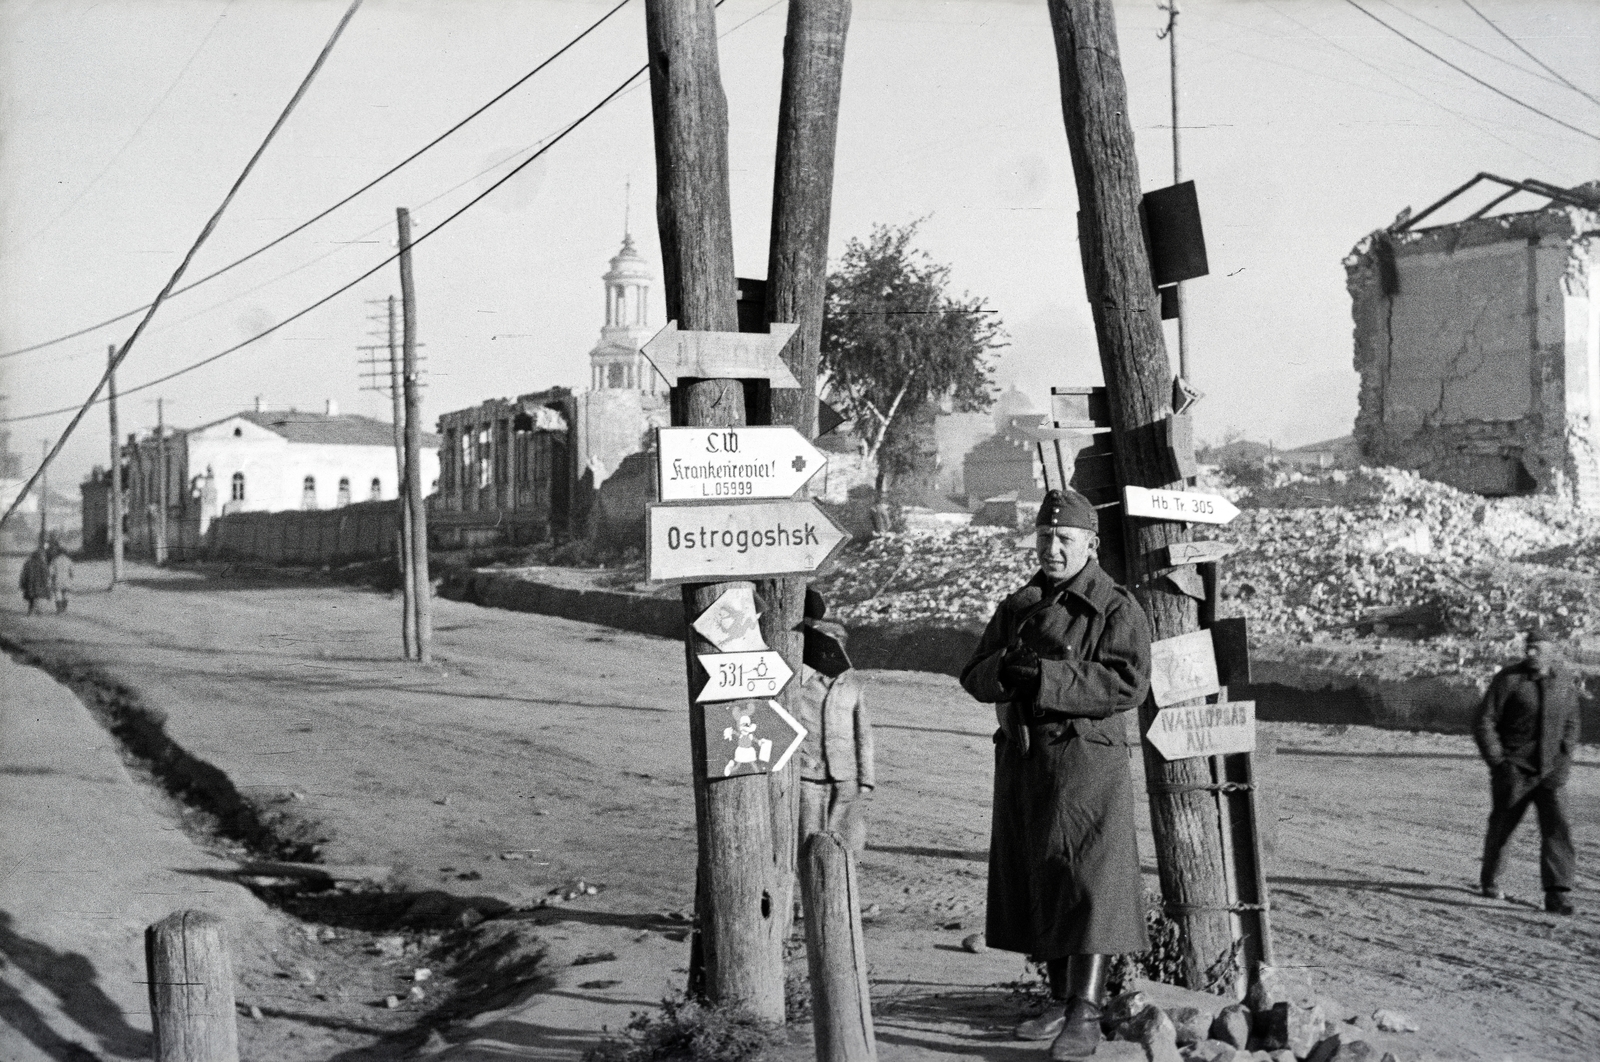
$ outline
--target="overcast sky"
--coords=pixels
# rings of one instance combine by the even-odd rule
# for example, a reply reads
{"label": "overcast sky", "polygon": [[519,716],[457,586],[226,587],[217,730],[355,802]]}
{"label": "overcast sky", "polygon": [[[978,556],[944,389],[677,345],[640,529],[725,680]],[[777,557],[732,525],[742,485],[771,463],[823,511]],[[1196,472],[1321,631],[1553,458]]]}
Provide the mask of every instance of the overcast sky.
{"label": "overcast sky", "polygon": [[[1409,205],[1419,209],[1481,170],[1569,185],[1600,177],[1600,97],[1600,2],[1563,0],[1187,0],[1180,21],[1183,164],[1199,190],[1212,274],[1188,286],[1198,436],[1214,440],[1230,429],[1289,446],[1348,433],[1356,408],[1350,310],[1341,260],[1358,240]],[[43,342],[140,306],[160,289],[312,63],[345,7],[344,0],[0,0],[0,352]],[[833,213],[833,255],[876,223],[925,218],[920,245],[953,268],[954,284],[997,309],[1011,337],[996,376],[1035,395],[1100,378],[1075,241],[1075,199],[1047,13],[1042,0],[856,0],[846,59]],[[644,254],[657,264],[649,94],[644,78],[545,155],[415,250],[427,415],[560,384],[583,388],[604,311],[600,276],[623,236],[626,183],[632,182],[632,228]],[[375,177],[503,89],[599,17],[614,0],[366,0],[318,78],[190,269],[191,281],[263,245]],[[392,252],[395,206],[408,206],[422,236],[644,64],[643,0],[636,1],[485,115],[347,207],[247,264],[166,304],[118,376],[124,390],[202,359],[276,324],[365,272]],[[324,400],[388,419],[387,398],[360,390],[358,359],[378,300],[399,292],[393,265],[256,344],[121,403],[123,433],[151,427],[159,393],[175,426],[205,423],[263,399],[274,408],[322,409]],[[727,0],[718,14],[722,71],[730,109],[734,226],[739,274],[765,275],[784,2]],[[1155,0],[1118,4],[1118,29],[1145,189],[1171,183],[1168,57]],[[0,361],[12,417],[80,402],[136,317],[76,339]],[[66,451],[61,483],[107,459],[104,407],[94,410]],[[12,424],[14,447],[33,461],[67,416]],[[1362,13],[1376,16],[1549,119],[1470,80]]]}

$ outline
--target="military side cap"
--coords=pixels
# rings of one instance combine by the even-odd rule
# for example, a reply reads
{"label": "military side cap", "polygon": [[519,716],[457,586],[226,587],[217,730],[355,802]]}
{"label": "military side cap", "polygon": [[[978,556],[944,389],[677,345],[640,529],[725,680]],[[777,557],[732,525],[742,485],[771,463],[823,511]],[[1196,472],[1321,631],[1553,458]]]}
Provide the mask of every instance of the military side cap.
{"label": "military side cap", "polygon": [[1098,518],[1092,504],[1082,495],[1075,491],[1051,489],[1045,495],[1035,520],[1035,527],[1075,527],[1098,533]]}

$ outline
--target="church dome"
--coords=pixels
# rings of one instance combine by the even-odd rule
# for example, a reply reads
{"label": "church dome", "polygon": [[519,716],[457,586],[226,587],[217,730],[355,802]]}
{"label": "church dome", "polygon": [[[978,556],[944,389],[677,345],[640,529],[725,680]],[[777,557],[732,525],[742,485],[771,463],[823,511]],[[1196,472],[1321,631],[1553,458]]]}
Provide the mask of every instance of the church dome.
{"label": "church dome", "polygon": [[647,262],[637,251],[631,234],[625,234],[622,247],[618,254],[610,260],[608,272],[604,275],[603,280],[608,283],[639,280],[646,281],[654,279],[654,274]]}

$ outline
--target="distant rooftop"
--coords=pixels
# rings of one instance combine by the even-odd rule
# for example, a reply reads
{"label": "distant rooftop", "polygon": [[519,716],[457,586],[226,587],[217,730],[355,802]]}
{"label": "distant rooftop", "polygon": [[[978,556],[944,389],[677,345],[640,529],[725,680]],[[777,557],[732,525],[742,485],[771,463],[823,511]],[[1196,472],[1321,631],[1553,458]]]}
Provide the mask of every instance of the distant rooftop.
{"label": "distant rooftop", "polygon": [[[207,427],[238,417],[283,437],[292,443],[369,446],[394,446],[394,431],[392,423],[357,414],[328,414],[287,410],[245,411],[202,426]],[[437,446],[441,440],[437,434],[422,432],[422,444]]]}

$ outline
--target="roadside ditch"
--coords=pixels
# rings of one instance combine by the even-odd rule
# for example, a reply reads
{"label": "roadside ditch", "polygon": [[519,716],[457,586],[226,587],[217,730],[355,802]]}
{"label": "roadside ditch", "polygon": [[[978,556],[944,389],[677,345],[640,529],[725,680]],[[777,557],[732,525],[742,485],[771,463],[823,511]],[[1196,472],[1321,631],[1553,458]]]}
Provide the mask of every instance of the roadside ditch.
{"label": "roadside ditch", "polygon": [[[20,664],[38,668],[69,688],[113,739],[125,767],[167,816],[204,850],[238,864],[237,881],[289,921],[290,932],[265,956],[236,945],[232,952],[242,1055],[288,1062],[378,1062],[446,1046],[453,1026],[486,1011],[508,1006],[545,987],[545,950],[532,920],[503,917],[515,913],[509,905],[459,897],[443,891],[398,892],[367,876],[322,864],[320,845],[327,840],[322,824],[299,808],[303,795],[289,791],[258,797],[242,795],[223,771],[191,754],[166,733],[164,713],[139,693],[89,661],[47,654],[0,633],[0,647]],[[295,1006],[272,1005],[290,985],[294,988]]]}

